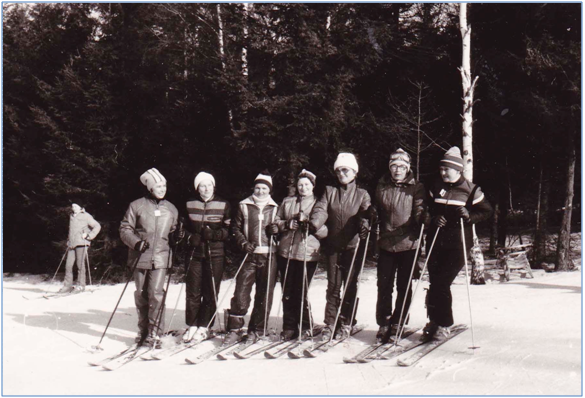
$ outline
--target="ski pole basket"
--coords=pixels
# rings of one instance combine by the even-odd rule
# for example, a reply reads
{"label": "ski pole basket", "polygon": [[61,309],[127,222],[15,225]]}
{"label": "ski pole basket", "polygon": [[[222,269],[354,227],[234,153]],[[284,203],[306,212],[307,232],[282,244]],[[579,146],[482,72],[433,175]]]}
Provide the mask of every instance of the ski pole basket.
{"label": "ski pole basket", "polygon": [[524,244],[515,246],[499,248],[497,252],[497,261],[496,263],[498,267],[503,269],[506,281],[510,281],[510,273],[516,270],[530,275],[531,278],[534,278],[528,258],[526,254],[528,248],[532,247],[532,244]]}

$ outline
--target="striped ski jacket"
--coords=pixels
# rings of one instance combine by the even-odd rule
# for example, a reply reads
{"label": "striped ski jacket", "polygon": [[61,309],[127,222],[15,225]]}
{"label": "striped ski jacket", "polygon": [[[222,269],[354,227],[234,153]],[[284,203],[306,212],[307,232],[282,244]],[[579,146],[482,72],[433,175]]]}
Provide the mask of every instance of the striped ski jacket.
{"label": "striped ski jacket", "polygon": [[213,238],[206,242],[202,239],[200,244],[194,248],[193,256],[196,258],[213,257],[220,257],[225,255],[224,243],[229,236],[230,216],[230,204],[225,200],[215,195],[206,202],[198,194],[197,197],[193,198],[186,202],[186,208],[188,215],[188,223],[186,228],[190,234],[201,234],[204,228],[209,227],[213,232]]}
{"label": "striped ski jacket", "polygon": [[[260,207],[255,203],[252,196],[250,196],[239,203],[238,211],[233,224],[233,232],[238,247],[242,249],[247,242],[258,245],[253,253],[260,254],[265,254],[269,253],[269,246],[270,242],[265,230],[266,226],[278,221],[278,204],[271,198],[261,212]],[[273,245],[272,252],[276,252],[276,245]]]}

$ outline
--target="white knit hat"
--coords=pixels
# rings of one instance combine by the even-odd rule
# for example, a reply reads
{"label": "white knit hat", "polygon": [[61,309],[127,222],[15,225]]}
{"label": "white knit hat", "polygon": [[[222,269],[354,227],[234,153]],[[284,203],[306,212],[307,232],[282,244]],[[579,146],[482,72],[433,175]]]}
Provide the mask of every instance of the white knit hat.
{"label": "white knit hat", "polygon": [[313,186],[313,188],[316,184],[316,175],[313,173],[305,169],[303,169],[299,174],[297,178],[297,181],[301,179],[302,178],[306,178],[310,180]]}
{"label": "white knit hat", "polygon": [[358,164],[356,159],[354,155],[350,153],[339,153],[339,154],[334,164],[334,170],[335,170],[341,167],[347,167],[352,169],[357,173],[359,170]]}
{"label": "white knit hat", "polygon": [[158,183],[167,181],[165,177],[155,168],[151,168],[144,173],[140,176],[140,180],[142,184],[146,186],[149,191]]}
{"label": "white knit hat", "polygon": [[273,188],[272,180],[271,176],[266,172],[261,172],[255,179],[254,184],[256,184],[261,183],[267,185],[269,188],[271,192]]}
{"label": "white knit hat", "polygon": [[199,173],[198,173],[194,180],[195,191],[196,190],[198,190],[198,187],[200,183],[204,181],[209,180],[211,181],[214,187],[215,187],[215,181],[214,177],[210,174],[205,172],[201,172]]}

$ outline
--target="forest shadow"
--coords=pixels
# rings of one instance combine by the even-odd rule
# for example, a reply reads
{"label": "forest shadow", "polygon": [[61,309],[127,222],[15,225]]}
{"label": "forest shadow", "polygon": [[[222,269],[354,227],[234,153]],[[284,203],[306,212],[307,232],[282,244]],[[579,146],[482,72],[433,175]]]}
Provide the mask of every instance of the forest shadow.
{"label": "forest shadow", "polygon": [[582,294],[582,286],[576,286],[556,285],[552,284],[532,283],[529,281],[514,281],[512,282],[507,282],[508,284],[521,285],[528,286],[526,287],[537,289],[561,289],[568,290],[573,293]]}

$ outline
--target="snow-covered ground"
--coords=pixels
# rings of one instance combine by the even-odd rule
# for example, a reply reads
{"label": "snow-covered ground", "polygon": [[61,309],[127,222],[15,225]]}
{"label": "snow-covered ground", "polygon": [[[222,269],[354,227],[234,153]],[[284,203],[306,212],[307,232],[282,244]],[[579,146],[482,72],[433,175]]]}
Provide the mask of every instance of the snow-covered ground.
{"label": "snow-covered ground", "polygon": [[[133,300],[134,285],[130,284],[102,344],[105,350],[102,354],[87,353],[86,348],[98,342],[113,308],[123,288],[123,284],[98,287],[94,292],[51,300],[40,298],[45,290],[55,291],[59,287],[25,275],[5,277],[3,283],[3,316],[2,391],[3,395],[346,395],[582,395],[582,324],[581,271],[547,274],[537,269],[534,279],[525,279],[514,273],[510,282],[500,282],[494,271],[487,285],[471,286],[475,345],[481,348],[471,351],[472,333],[468,331],[439,348],[412,367],[398,367],[395,360],[373,362],[369,364],[344,364],[342,358],[358,351],[374,340],[377,327],[375,323],[376,282],[375,269],[367,269],[362,279],[358,322],[369,326],[349,342],[315,359],[288,359],[267,360],[260,356],[245,360],[218,361],[214,358],[198,365],[185,364],[186,352],[162,361],[135,361],[113,372],[88,366],[87,361],[97,356],[120,351],[132,342],[136,332],[136,316]],[[461,273],[453,286],[455,323],[470,323],[465,279]],[[315,320],[322,323],[326,283],[324,273],[319,273],[311,286],[310,296]],[[423,292],[420,288],[413,304],[411,326],[423,326],[426,322]],[[184,290],[173,323],[173,330],[184,327]],[[167,304],[172,309],[181,290],[181,285],[172,284]],[[270,325],[275,327],[278,304],[275,300]],[[221,308],[228,307],[233,290],[232,285]],[[231,281],[223,281],[220,299],[225,293]]]}

